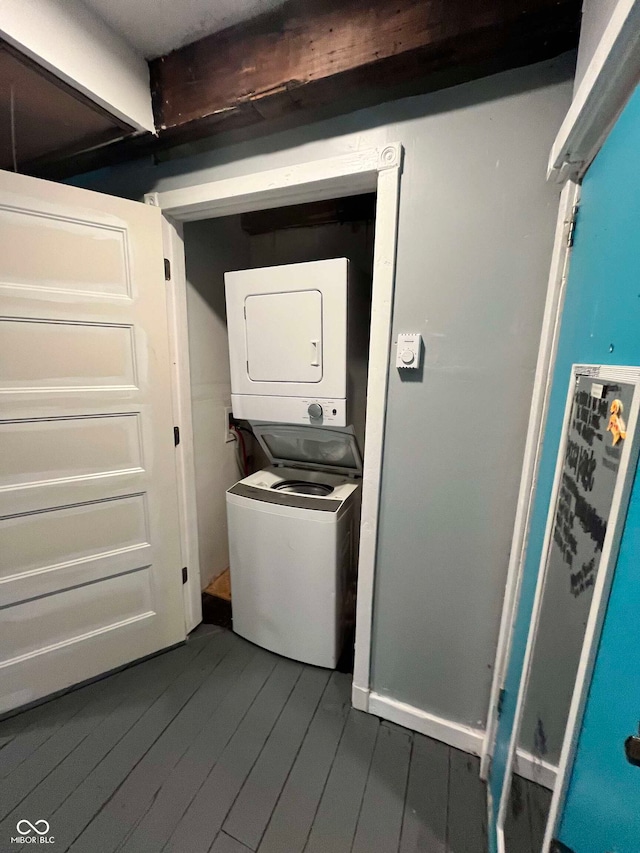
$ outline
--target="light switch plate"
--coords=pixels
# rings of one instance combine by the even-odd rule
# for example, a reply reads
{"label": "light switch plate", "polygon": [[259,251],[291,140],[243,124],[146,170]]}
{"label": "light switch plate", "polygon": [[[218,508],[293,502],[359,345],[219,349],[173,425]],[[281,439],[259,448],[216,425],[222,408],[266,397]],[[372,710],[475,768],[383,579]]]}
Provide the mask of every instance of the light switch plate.
{"label": "light switch plate", "polygon": [[402,333],[398,335],[397,346],[396,367],[403,369],[419,369],[421,361],[422,351],[422,338],[421,334],[415,333]]}

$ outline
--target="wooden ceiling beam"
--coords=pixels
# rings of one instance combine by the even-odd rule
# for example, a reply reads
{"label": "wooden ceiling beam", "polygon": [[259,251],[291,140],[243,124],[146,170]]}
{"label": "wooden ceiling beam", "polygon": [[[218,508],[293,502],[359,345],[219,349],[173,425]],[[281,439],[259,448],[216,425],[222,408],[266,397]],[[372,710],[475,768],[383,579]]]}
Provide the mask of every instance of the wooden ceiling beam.
{"label": "wooden ceiling beam", "polygon": [[353,0],[289,0],[281,8],[199,40],[150,63],[153,101],[157,133],[134,137],[68,158],[54,156],[34,165],[31,174],[57,180],[119,162],[152,155],[163,159],[168,148],[206,138],[206,146],[226,144],[305,123],[315,115],[335,115],[408,95],[431,91],[546,59],[577,47],[582,0]]}
{"label": "wooden ceiling beam", "polygon": [[261,125],[310,108],[333,104],[354,94],[378,92],[380,103],[390,87],[420,78],[428,89],[429,76],[439,72],[463,68],[463,79],[472,79],[480,74],[519,66],[551,57],[577,45],[582,0],[376,0],[290,0],[283,7],[190,44],[150,63],[155,120],[161,144],[185,142],[220,132]]}

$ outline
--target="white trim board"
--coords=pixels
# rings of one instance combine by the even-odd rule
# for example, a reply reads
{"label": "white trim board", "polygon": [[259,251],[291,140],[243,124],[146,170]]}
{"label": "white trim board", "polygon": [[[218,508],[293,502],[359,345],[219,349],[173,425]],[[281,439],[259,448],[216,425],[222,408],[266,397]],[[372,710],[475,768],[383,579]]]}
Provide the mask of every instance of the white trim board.
{"label": "white trim board", "polygon": [[368,698],[368,709],[370,713],[447,744],[453,747],[474,755],[480,755],[484,738],[484,732],[480,730],[442,718],[419,709],[415,707],[372,691]]}
{"label": "white trim board", "polygon": [[370,690],[366,687],[359,686],[354,683],[353,682],[351,696],[352,706],[357,710],[368,712],[369,708],[369,700]]}
{"label": "white trim board", "polygon": [[541,553],[536,589],[516,707],[515,719],[510,740],[497,822],[498,852],[504,852],[504,829],[516,756],[516,745],[519,739],[532,663],[536,637],[540,622],[547,569],[547,557],[552,537],[557,500],[564,462],[568,423],[571,411],[576,376],[585,375],[610,381],[622,381],[636,383],[636,389],[628,417],[627,433],[629,442],[624,447],[599,566],[564,738],[553,796],[541,853],[548,853],[559,821],[569,783],[583,715],[617,557],[617,550],[626,516],[625,510],[633,479],[638,452],[637,424],[640,407],[640,367],[573,364],[571,369],[560,441],[557,454],[553,488],[548,510],[543,549]]}
{"label": "white trim board", "polygon": [[[355,194],[376,191],[376,215],[368,376],[364,466],[363,470],[353,700],[356,707],[366,710],[370,680],[371,630],[380,491],[395,275],[399,188],[403,147],[398,143],[336,157],[145,196],[145,202],[161,208],[169,222],[167,250],[172,252],[172,283],[175,293],[169,301],[171,349],[174,362],[173,381],[180,390],[173,395],[179,418],[182,452],[176,455],[180,486],[182,550],[193,560],[197,560],[197,529],[187,519],[195,517],[195,479],[193,465],[193,434],[190,419],[190,387],[188,379],[188,330],[186,312],[182,308],[185,298],[184,251],[177,223]],[[185,621],[200,619],[200,592],[189,577],[190,590],[185,593]],[[196,578],[197,561],[190,572]]]}
{"label": "white trim board", "polygon": [[516,751],[514,766],[514,772],[518,775],[530,781],[553,791],[555,787],[558,771],[558,767],[533,755],[519,746]]}
{"label": "white trim board", "polygon": [[164,256],[170,263],[171,276],[166,286],[172,380],[172,399],[174,422],[180,429],[180,442],[175,448],[178,497],[178,506],[181,536],[181,566],[187,568],[187,582],[183,584],[183,597],[186,632],[191,632],[202,620],[200,563],[199,558],[194,455],[191,398],[190,361],[188,344],[181,352],[177,350],[182,337],[180,330],[187,326],[186,273],[182,223],[169,220],[163,216],[162,221]]}
{"label": "white trim board", "polygon": [[0,36],[17,49],[102,107],[137,130],[155,132],[150,89],[149,71],[146,61],[125,40],[79,0],[0,0]]}
{"label": "white trim board", "polygon": [[568,237],[573,209],[578,202],[580,189],[576,184],[568,182],[561,192],[541,335],[522,468],[499,633],[487,718],[485,740],[483,745],[480,774],[483,779],[487,780],[498,727],[498,703],[507,675],[520,595],[521,584],[543,440],[556,356],[570,256]]}
{"label": "white trim board", "polygon": [[548,169],[549,176],[559,181],[569,178],[579,181],[597,154],[621,111],[640,80],[640,0],[618,0],[608,24],[588,66],[552,147]]}
{"label": "white trim board", "polygon": [[149,195],[147,199],[156,197],[165,215],[183,221],[189,221],[226,216],[283,206],[371,192],[377,189],[378,173],[386,168],[398,169],[400,165],[401,145],[389,145],[382,149],[369,149],[332,158],[254,173]]}
{"label": "white trim board", "polygon": [[[377,546],[381,481],[390,353],[400,184],[401,150],[399,145],[394,168],[383,168],[378,179],[374,241],[374,264],[367,388],[367,405],[357,589],[353,688],[364,690],[371,687],[371,660],[375,570]],[[392,159],[383,151],[381,157],[383,163]]]}

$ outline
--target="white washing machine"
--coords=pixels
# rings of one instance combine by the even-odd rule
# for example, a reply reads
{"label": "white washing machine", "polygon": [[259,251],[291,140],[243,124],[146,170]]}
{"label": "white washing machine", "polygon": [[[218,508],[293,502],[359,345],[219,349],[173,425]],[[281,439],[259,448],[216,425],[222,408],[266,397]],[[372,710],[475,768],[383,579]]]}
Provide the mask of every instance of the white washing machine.
{"label": "white washing machine", "polygon": [[347,583],[355,569],[359,520],[361,460],[355,436],[351,429],[335,430],[277,424],[253,424],[254,432],[273,465],[238,482],[226,492],[229,539],[233,621],[234,630],[243,637],[278,654],[317,666],[335,668],[342,650]]}

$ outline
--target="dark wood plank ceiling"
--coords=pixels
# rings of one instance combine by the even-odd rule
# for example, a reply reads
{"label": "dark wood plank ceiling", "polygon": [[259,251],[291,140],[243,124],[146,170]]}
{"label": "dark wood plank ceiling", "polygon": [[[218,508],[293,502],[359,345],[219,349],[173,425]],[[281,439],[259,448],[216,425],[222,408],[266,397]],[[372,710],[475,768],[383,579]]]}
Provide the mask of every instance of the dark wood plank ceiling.
{"label": "dark wood plank ceiling", "polygon": [[388,98],[388,86],[420,78],[428,90],[430,76],[454,68],[464,69],[463,79],[471,79],[492,70],[520,66],[558,54],[577,45],[581,0],[370,0],[291,0],[279,9],[197,41],[150,63],[156,123],[161,140],[183,141],[246,126],[264,127],[288,114],[298,113],[302,122],[305,110],[341,101],[348,96],[378,91],[380,102]]}
{"label": "dark wood plank ceiling", "polygon": [[278,9],[205,38],[152,61],[150,67],[157,135],[143,134],[104,145],[131,132],[86,99],[18,56],[0,50],[0,110],[6,120],[0,121],[0,165],[11,167],[12,157],[8,107],[11,80],[16,94],[16,138],[19,168],[30,173],[56,179],[150,154],[163,158],[165,149],[204,138],[209,146],[303,124],[319,113],[335,115],[406,95],[430,91],[546,59],[577,47],[582,0],[329,0],[290,0]]}

